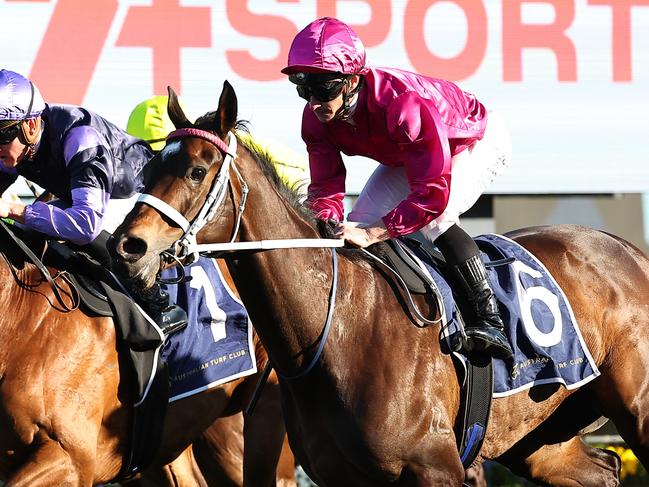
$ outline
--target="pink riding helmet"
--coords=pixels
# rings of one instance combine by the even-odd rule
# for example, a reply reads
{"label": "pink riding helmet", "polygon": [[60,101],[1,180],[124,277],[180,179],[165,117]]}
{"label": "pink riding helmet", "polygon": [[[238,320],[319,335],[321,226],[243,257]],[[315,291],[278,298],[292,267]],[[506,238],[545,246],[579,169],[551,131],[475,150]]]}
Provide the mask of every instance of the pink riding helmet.
{"label": "pink riding helmet", "polygon": [[298,72],[314,73],[331,72],[337,72],[345,74],[363,74],[367,71],[365,67],[365,61],[366,57],[364,45],[356,33],[346,24],[334,18],[324,17],[312,22],[297,34],[291,45],[288,57],[288,65],[281,72],[285,74],[292,74]]}

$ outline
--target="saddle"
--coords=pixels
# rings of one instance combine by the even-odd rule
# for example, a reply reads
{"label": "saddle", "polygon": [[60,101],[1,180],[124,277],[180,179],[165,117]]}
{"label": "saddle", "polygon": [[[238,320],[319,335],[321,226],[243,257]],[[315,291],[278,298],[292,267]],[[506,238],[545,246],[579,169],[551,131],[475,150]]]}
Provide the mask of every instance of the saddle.
{"label": "saddle", "polygon": [[[464,468],[467,469],[477,457],[483,443],[491,407],[493,384],[493,370],[491,358],[485,355],[473,353],[460,355],[452,352],[451,356],[457,371],[462,393],[460,414],[458,420],[458,449]],[[427,261],[437,268],[448,282],[450,274],[446,271],[446,262],[442,254],[429,244],[410,238],[390,239],[384,244],[371,247],[373,255],[382,260],[385,265],[395,276],[407,293],[436,295],[438,305],[443,306],[443,301],[432,277],[423,264],[419,256],[423,256]],[[461,309],[457,309],[457,316],[461,318]]]}
{"label": "saddle", "polygon": [[397,239],[388,240],[383,248],[378,250],[379,254],[401,277],[404,281],[409,291],[415,294],[425,294],[429,293],[433,290],[434,284],[432,278],[412,249],[417,248],[419,252],[424,253],[435,266],[441,269],[446,268],[446,262],[444,256],[435,248],[431,246],[426,246],[423,242],[410,238],[404,240],[408,242],[408,245],[404,244],[401,240]]}
{"label": "saddle", "polygon": [[[79,307],[89,316],[112,317],[116,327],[120,359],[127,359],[127,366],[135,376],[134,411],[131,421],[132,431],[130,449],[126,453],[119,479],[127,479],[153,462],[160,443],[168,398],[169,384],[167,370],[157,351],[164,341],[147,321],[133,301],[106,267],[85,253],[75,251],[66,244],[48,238],[44,235],[7,224],[0,219],[0,240],[8,241],[9,245],[3,245],[2,253],[19,285],[23,285],[14,269],[23,268],[26,261],[33,263],[53,290],[56,301],[51,305],[63,312],[70,312]],[[54,276],[50,273],[51,268],[58,269]]]}

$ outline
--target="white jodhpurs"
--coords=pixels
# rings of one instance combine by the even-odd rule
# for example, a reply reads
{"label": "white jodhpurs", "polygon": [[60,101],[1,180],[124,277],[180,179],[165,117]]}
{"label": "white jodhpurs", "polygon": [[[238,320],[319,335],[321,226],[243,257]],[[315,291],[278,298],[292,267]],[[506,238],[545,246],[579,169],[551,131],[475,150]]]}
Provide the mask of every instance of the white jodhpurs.
{"label": "white jodhpurs", "polygon": [[[433,242],[454,224],[458,224],[460,215],[472,207],[480,196],[494,180],[511,162],[511,140],[507,129],[501,116],[496,112],[489,110],[488,115],[488,122],[483,138],[452,158],[452,178],[448,204],[445,210],[436,218],[420,230],[425,239]],[[372,224],[387,214],[409,195],[410,189],[404,168],[379,165],[371,175],[348,216],[348,220],[365,224]]]}

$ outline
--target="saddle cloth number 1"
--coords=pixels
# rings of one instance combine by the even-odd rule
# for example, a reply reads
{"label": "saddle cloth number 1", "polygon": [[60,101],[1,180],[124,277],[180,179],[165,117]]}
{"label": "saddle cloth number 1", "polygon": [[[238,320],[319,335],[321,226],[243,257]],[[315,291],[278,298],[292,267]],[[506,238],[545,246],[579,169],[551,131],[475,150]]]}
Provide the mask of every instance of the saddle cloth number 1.
{"label": "saddle cloth number 1", "polygon": [[227,317],[225,312],[218,306],[214,290],[205,270],[199,266],[192,266],[190,269],[190,274],[192,278],[190,282],[190,286],[195,289],[203,292],[205,297],[205,303],[209,311],[211,319],[210,327],[214,343],[226,338],[226,321]]}

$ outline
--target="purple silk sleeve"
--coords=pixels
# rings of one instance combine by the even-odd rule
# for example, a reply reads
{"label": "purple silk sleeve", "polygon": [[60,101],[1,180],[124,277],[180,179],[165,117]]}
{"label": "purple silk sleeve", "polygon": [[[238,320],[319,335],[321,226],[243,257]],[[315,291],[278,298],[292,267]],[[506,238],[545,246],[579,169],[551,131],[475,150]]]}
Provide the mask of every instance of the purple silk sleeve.
{"label": "purple silk sleeve", "polygon": [[25,207],[25,225],[45,234],[81,245],[87,244],[94,240],[101,230],[101,224],[110,195],[98,188],[90,188],[85,187],[72,189],[72,207],[60,208],[61,202],[51,203],[36,202]]}
{"label": "purple silk sleeve", "polygon": [[84,125],[78,127],[72,128],[67,135],[63,146],[64,158],[67,166],[75,155],[89,148],[98,147],[98,146],[109,147],[108,143],[105,139],[94,127]]}

